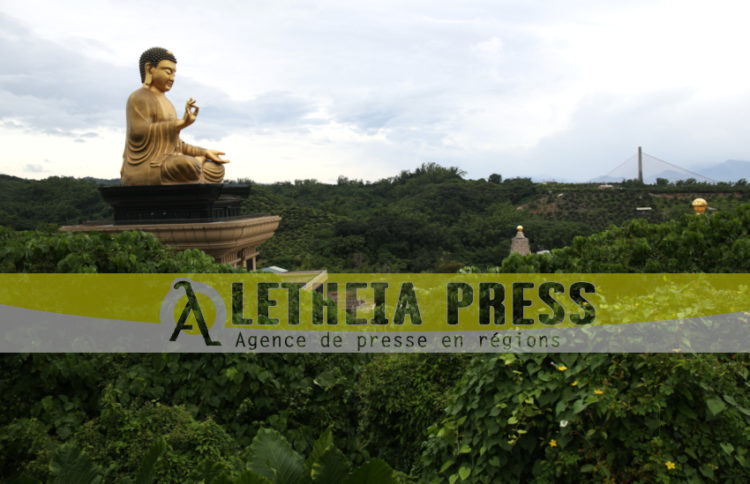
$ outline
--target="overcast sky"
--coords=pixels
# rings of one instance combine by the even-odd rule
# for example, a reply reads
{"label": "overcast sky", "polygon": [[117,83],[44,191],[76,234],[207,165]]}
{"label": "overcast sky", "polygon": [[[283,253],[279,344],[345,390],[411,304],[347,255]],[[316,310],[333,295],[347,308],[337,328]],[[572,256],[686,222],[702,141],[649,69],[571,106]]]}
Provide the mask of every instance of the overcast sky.
{"label": "overcast sky", "polygon": [[605,174],[635,153],[639,144],[649,154],[692,170],[729,159],[750,160],[750,1],[442,1],[322,1],[316,2],[191,0],[152,2],[0,0],[0,173],[34,179],[55,175],[118,178],[124,144],[125,100],[140,84],[137,63],[142,51],[155,45],[172,49],[178,60],[177,78],[169,97],[180,114],[188,97],[196,98],[201,109],[196,123],[182,132],[184,141],[227,152],[227,177],[269,182],[309,178],[332,183],[340,176],[374,181],[429,162],[462,168],[472,178],[500,175],[581,181]]}

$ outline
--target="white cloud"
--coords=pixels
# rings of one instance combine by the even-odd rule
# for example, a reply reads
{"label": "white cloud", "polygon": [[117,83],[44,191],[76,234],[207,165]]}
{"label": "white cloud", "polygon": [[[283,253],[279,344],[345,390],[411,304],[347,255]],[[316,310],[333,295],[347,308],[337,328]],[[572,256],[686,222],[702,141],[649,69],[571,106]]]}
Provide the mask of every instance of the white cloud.
{"label": "white cloud", "polygon": [[[606,171],[630,156],[639,143],[652,154],[679,165],[735,158],[750,159],[750,141],[746,141],[749,64],[742,61],[750,36],[745,26],[750,7],[741,2],[637,1],[624,3],[587,0],[575,2],[480,1],[462,2],[320,2],[307,4],[222,2],[58,2],[30,0],[6,4],[0,20],[0,61],[13,68],[0,75],[0,136],[7,156],[0,160],[0,172],[31,176],[39,174],[21,168],[49,158],[49,174],[110,177],[118,176],[123,139],[125,98],[138,86],[137,60],[142,50],[157,44],[170,48],[179,58],[177,80],[170,97],[179,112],[187,97],[197,98],[202,109],[197,123],[184,134],[199,143],[223,148],[233,160],[228,173],[268,181],[305,177],[333,180],[339,175],[368,179],[391,176],[427,161],[456,165],[478,178],[497,171],[505,175],[586,178]],[[263,159],[261,166],[241,161]]]}
{"label": "white cloud", "polygon": [[472,51],[479,56],[491,62],[496,61],[499,57],[503,48],[503,43],[501,39],[495,36],[488,39],[478,42],[470,47]]}

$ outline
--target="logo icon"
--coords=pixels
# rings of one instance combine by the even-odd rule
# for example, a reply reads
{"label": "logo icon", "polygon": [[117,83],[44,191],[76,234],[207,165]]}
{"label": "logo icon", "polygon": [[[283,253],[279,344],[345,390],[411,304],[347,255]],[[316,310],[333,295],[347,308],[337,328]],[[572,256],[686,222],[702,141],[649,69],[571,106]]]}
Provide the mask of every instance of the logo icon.
{"label": "logo icon", "polygon": [[193,324],[187,322],[191,313],[192,313],[206,346],[221,346],[221,342],[212,339],[209,330],[209,325],[201,308],[196,292],[206,296],[214,304],[215,316],[212,326],[218,322],[225,323],[227,314],[224,302],[216,290],[210,286],[187,279],[179,279],[173,282],[171,290],[163,300],[160,312],[160,319],[162,323],[170,324],[174,323],[175,308],[178,302],[186,296],[187,300],[168,341],[176,341],[181,332],[193,330]]}

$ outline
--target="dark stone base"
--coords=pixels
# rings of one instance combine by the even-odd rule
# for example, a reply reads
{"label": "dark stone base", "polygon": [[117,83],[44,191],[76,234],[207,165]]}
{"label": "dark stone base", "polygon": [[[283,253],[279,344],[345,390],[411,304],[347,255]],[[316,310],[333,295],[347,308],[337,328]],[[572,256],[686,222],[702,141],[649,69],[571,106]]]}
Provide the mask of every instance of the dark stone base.
{"label": "dark stone base", "polygon": [[160,224],[172,223],[211,222],[241,218],[241,203],[249,197],[250,185],[216,184],[186,184],[182,185],[101,187],[100,192],[104,200],[114,208],[114,225],[122,225],[139,223]]}

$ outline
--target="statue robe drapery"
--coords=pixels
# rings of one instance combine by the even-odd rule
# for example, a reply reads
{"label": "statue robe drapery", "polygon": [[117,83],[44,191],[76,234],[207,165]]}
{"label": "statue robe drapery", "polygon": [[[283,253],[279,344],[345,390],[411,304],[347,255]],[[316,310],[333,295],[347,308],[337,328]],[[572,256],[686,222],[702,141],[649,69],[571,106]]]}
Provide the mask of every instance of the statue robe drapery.
{"label": "statue robe drapery", "polygon": [[180,140],[177,128],[177,116],[173,105],[165,96],[156,94],[145,88],[140,88],[129,96],[126,109],[127,123],[127,134],[121,173],[122,185],[151,185],[193,183],[220,183],[224,176],[224,165],[204,159],[205,149],[187,144]]}

